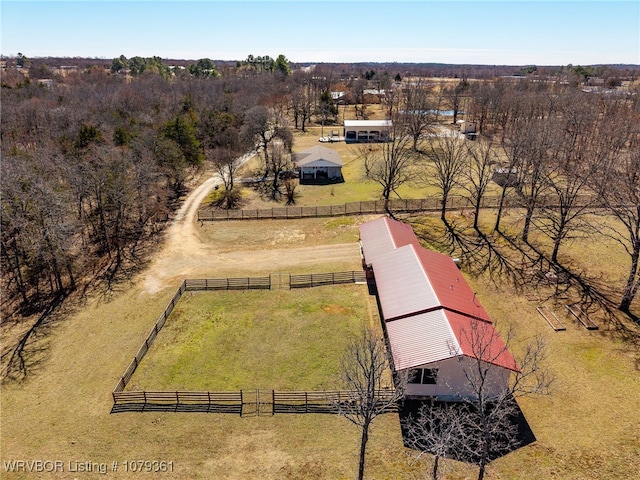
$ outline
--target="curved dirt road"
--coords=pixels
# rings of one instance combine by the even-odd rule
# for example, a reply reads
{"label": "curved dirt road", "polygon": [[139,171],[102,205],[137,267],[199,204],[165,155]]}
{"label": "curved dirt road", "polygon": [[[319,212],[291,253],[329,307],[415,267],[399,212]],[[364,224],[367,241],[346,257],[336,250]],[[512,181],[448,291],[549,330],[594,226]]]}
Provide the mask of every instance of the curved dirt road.
{"label": "curved dirt road", "polygon": [[199,225],[196,221],[198,207],[215,186],[221,183],[221,179],[215,175],[206,180],[191,192],[180,208],[166,232],[163,246],[155,256],[149,267],[143,274],[144,289],[149,293],[154,293],[166,287],[175,286],[185,278],[203,278],[216,276],[215,271],[234,269],[240,277],[250,275],[252,271],[275,271],[281,268],[318,265],[319,259],[324,263],[332,263],[351,262],[360,257],[357,243],[337,244],[322,246],[290,247],[265,250],[241,250],[230,252],[219,252],[214,245],[203,243],[198,234]]}

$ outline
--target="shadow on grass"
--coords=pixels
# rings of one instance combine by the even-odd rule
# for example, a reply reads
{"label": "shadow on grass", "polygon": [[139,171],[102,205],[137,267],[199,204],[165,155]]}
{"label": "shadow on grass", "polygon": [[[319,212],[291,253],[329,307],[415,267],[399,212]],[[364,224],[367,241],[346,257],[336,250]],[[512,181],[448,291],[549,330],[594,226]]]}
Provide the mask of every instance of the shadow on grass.
{"label": "shadow on grass", "polygon": [[[126,282],[144,268],[148,263],[152,250],[157,248],[152,242],[140,242],[130,246],[126,261],[109,260],[95,270],[97,271],[74,289],[67,289],[51,294],[38,296],[26,306],[8,298],[3,302],[3,310],[8,311],[5,306],[12,305],[12,311],[6,315],[2,322],[13,322],[12,328],[20,328],[20,323],[33,322],[31,326],[14,341],[2,343],[0,379],[4,383],[24,381],[28,376],[35,374],[47,355],[49,346],[47,340],[56,324],[69,315],[91,295],[96,294],[102,301],[107,302],[117,293],[128,288]],[[39,315],[34,322],[35,315]]]}
{"label": "shadow on grass", "polygon": [[408,215],[402,220],[411,224],[421,241],[437,250],[459,258],[462,269],[474,275],[487,274],[496,284],[508,281],[517,290],[541,304],[547,301],[560,301],[570,306],[577,306],[588,315],[597,315],[605,325],[610,333],[632,347],[636,353],[636,368],[640,370],[640,322],[637,315],[620,312],[615,299],[618,295],[611,284],[604,279],[592,276],[575,265],[550,261],[550,257],[537,247],[500,231],[490,234],[474,228],[462,217],[447,218],[443,222],[440,218]]}
{"label": "shadow on grass", "polygon": [[[412,424],[419,418],[423,407],[427,407],[434,416],[441,416],[442,421],[446,421],[448,415],[458,416],[458,418],[467,418],[470,405],[462,402],[455,403],[432,400],[405,400],[400,408],[399,414],[403,439],[403,443],[406,448],[420,452],[442,455],[442,452],[430,451],[429,444],[421,443],[411,436]],[[531,444],[537,440],[516,400],[511,398],[509,404],[505,406],[509,414],[507,418],[508,425],[503,430],[511,432],[511,438],[497,442],[503,446],[490,450],[488,457],[489,461],[493,461],[521,448]],[[454,448],[447,452],[447,458],[469,463],[478,463],[479,457],[473,453],[481,452],[481,448]],[[464,437],[470,444],[474,443],[474,438],[478,438],[481,432],[473,430],[467,425],[465,429]],[[430,432],[425,432],[428,437]],[[458,443],[461,439],[455,439]]]}
{"label": "shadow on grass", "polygon": [[20,337],[16,343],[11,345],[2,352],[1,359],[3,365],[2,382],[23,381],[37,370],[43,361],[48,348],[43,340],[48,336],[57,318],[57,312],[68,295],[65,290],[53,297],[33,325]]}

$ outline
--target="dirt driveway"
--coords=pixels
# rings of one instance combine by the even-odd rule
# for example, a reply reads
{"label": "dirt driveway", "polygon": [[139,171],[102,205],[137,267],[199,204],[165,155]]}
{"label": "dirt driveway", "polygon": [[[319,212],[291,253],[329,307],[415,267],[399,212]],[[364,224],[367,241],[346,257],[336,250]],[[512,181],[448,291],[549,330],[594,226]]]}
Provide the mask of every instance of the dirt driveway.
{"label": "dirt driveway", "polygon": [[149,293],[154,293],[166,287],[174,286],[185,278],[202,278],[220,276],[219,272],[237,272],[237,276],[245,276],[257,271],[278,271],[286,268],[318,265],[320,259],[326,264],[352,262],[360,258],[357,243],[337,244],[322,246],[287,247],[265,250],[240,250],[221,252],[214,245],[203,242],[198,232],[202,225],[196,221],[198,207],[215,186],[221,184],[220,178],[212,175],[191,192],[181,207],[167,230],[163,246],[155,255],[149,267],[143,274],[144,289]]}

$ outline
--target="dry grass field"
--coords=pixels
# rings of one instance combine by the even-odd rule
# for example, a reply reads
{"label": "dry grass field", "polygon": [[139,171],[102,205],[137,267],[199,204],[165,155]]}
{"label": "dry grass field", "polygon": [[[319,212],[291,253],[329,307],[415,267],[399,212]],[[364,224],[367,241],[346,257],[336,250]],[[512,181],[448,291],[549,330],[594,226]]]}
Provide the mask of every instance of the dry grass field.
{"label": "dry grass field", "polygon": [[[49,324],[46,335],[39,336],[29,346],[29,360],[34,362],[26,380],[1,385],[0,477],[10,479],[140,478],[143,473],[127,471],[124,461],[171,461],[173,471],[154,474],[152,478],[209,479],[352,479],[357,471],[358,430],[344,419],[333,415],[282,415],[244,418],[228,414],[146,412],[111,414],[111,390],[184,277],[197,278],[353,270],[359,268],[357,224],[369,218],[343,218],[278,221],[218,222],[191,226],[193,233],[189,240],[178,239],[185,248],[172,256],[163,253],[144,271],[107,294],[95,295],[68,307]],[[591,480],[640,478],[640,374],[640,347],[620,335],[620,323],[637,336],[638,329],[621,319],[618,326],[595,313],[598,331],[588,331],[564,314],[563,302],[549,304],[566,324],[566,331],[554,332],[536,311],[529,286],[517,289],[499,278],[466,276],[500,330],[512,325],[516,331],[515,353],[538,333],[546,339],[549,349],[548,367],[555,379],[550,396],[523,399],[519,403],[536,437],[534,443],[493,462],[487,469],[487,479],[546,479]],[[373,422],[365,476],[369,479],[429,479],[429,460],[416,462],[402,444],[398,416],[386,414]],[[571,240],[561,251],[560,259],[615,289],[620,287],[629,261],[621,245],[594,233]],[[188,350],[189,343],[207,342],[190,351],[190,362],[200,362],[204,372],[214,363],[230,360],[231,348],[220,359],[200,357],[215,348],[213,340],[221,333],[185,318],[158,338],[156,347],[170,357],[172,348]],[[157,382],[181,388],[207,376],[185,370],[168,374],[165,362],[152,351],[131,383],[154,389]],[[350,192],[350,183],[300,193],[323,203],[343,203],[373,190]],[[63,461],[63,470],[48,473],[8,472],[6,462],[17,460]],[[457,480],[476,478],[475,466],[445,461],[446,479]],[[243,319],[248,326],[272,307],[254,299],[246,302]],[[194,306],[205,320],[216,312],[204,295],[193,296]],[[105,464],[108,474],[71,471],[75,462]],[[516,231],[521,218],[513,211],[503,225]],[[356,161],[346,167],[346,174],[355,179],[359,175]],[[327,304],[342,305],[346,297],[337,293]],[[482,212],[486,232],[492,222],[492,212]],[[2,326],[3,342],[11,338],[11,326]],[[257,340],[269,343],[282,340],[262,335]],[[222,388],[221,384],[200,383],[200,388]],[[438,225],[437,219],[418,220],[424,225]],[[339,344],[339,340],[329,336],[322,341]],[[352,298],[354,311],[362,299]],[[640,300],[633,309],[640,312]]]}
{"label": "dry grass field", "polygon": [[[274,417],[243,418],[221,414],[124,413],[110,414],[110,391],[176,287],[171,285],[151,295],[135,279],[108,298],[93,298],[55,325],[42,346],[47,349],[41,365],[22,383],[2,385],[2,460],[31,459],[106,462],[111,470],[114,461],[137,460],[173,460],[174,473],[156,475],[161,478],[215,478],[238,479],[261,478],[352,478],[356,471],[357,430],[342,418],[325,415],[278,415]],[[597,331],[589,331],[568,320],[566,332],[553,332],[535,311],[535,305],[509,286],[480,277],[468,278],[492,316],[502,325],[515,324],[520,345],[537,332],[544,335],[550,346],[549,366],[556,379],[551,397],[524,399],[520,404],[538,441],[490,464],[488,478],[544,478],[577,479],[637,478],[640,444],[638,352],[604,325]],[[367,478],[425,478],[428,466],[413,463],[402,446],[398,418],[387,414],[374,423],[368,459]],[[210,229],[234,228],[236,236],[252,237],[257,230],[273,236],[274,229],[269,222],[238,222],[209,225]],[[447,479],[473,478],[475,470],[472,466],[448,462]],[[8,474],[3,471],[3,478],[94,478],[78,474]],[[614,245],[601,243],[611,266],[625,259]],[[109,478],[134,478],[139,475],[119,469]],[[207,276],[218,276],[215,268],[208,267]],[[575,251],[592,243],[585,240]],[[303,231],[312,226],[301,224]]]}

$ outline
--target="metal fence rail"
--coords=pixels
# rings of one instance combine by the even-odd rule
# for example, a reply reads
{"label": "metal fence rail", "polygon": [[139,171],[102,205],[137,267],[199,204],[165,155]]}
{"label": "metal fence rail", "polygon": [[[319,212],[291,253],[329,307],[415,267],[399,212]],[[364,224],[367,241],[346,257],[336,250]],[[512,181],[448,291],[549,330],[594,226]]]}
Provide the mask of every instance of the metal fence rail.
{"label": "metal fence rail", "polygon": [[[312,413],[335,414],[352,410],[358,407],[358,392],[344,390],[312,391],[239,390],[241,391],[210,392],[204,391],[146,391],[114,392],[113,413],[136,411],[231,413],[243,416],[269,415],[289,413]],[[397,405],[393,401],[395,393],[391,388],[375,392],[376,400],[385,405],[384,412],[397,412]]]}
{"label": "metal fence rail", "polygon": [[[401,213],[429,211],[437,211],[441,209],[442,203],[440,198],[433,197],[418,199],[391,199],[387,202],[382,200],[370,201],[350,202],[340,205],[318,206],[297,206],[268,208],[264,209],[222,210],[205,207],[198,210],[198,221],[237,220],[278,219],[292,219],[326,217],[352,215],[384,214],[390,211]],[[455,209],[463,209],[474,208],[474,202],[472,198],[459,195],[449,195],[446,208]],[[574,208],[582,208],[588,206],[598,207],[596,195],[584,194],[577,197]],[[486,196],[481,199],[481,208],[498,208],[501,196]],[[546,195],[539,198],[539,205],[547,207],[557,207],[559,202],[557,196],[551,195]],[[522,199],[514,194],[504,197],[504,207],[518,207],[523,205]]]}

